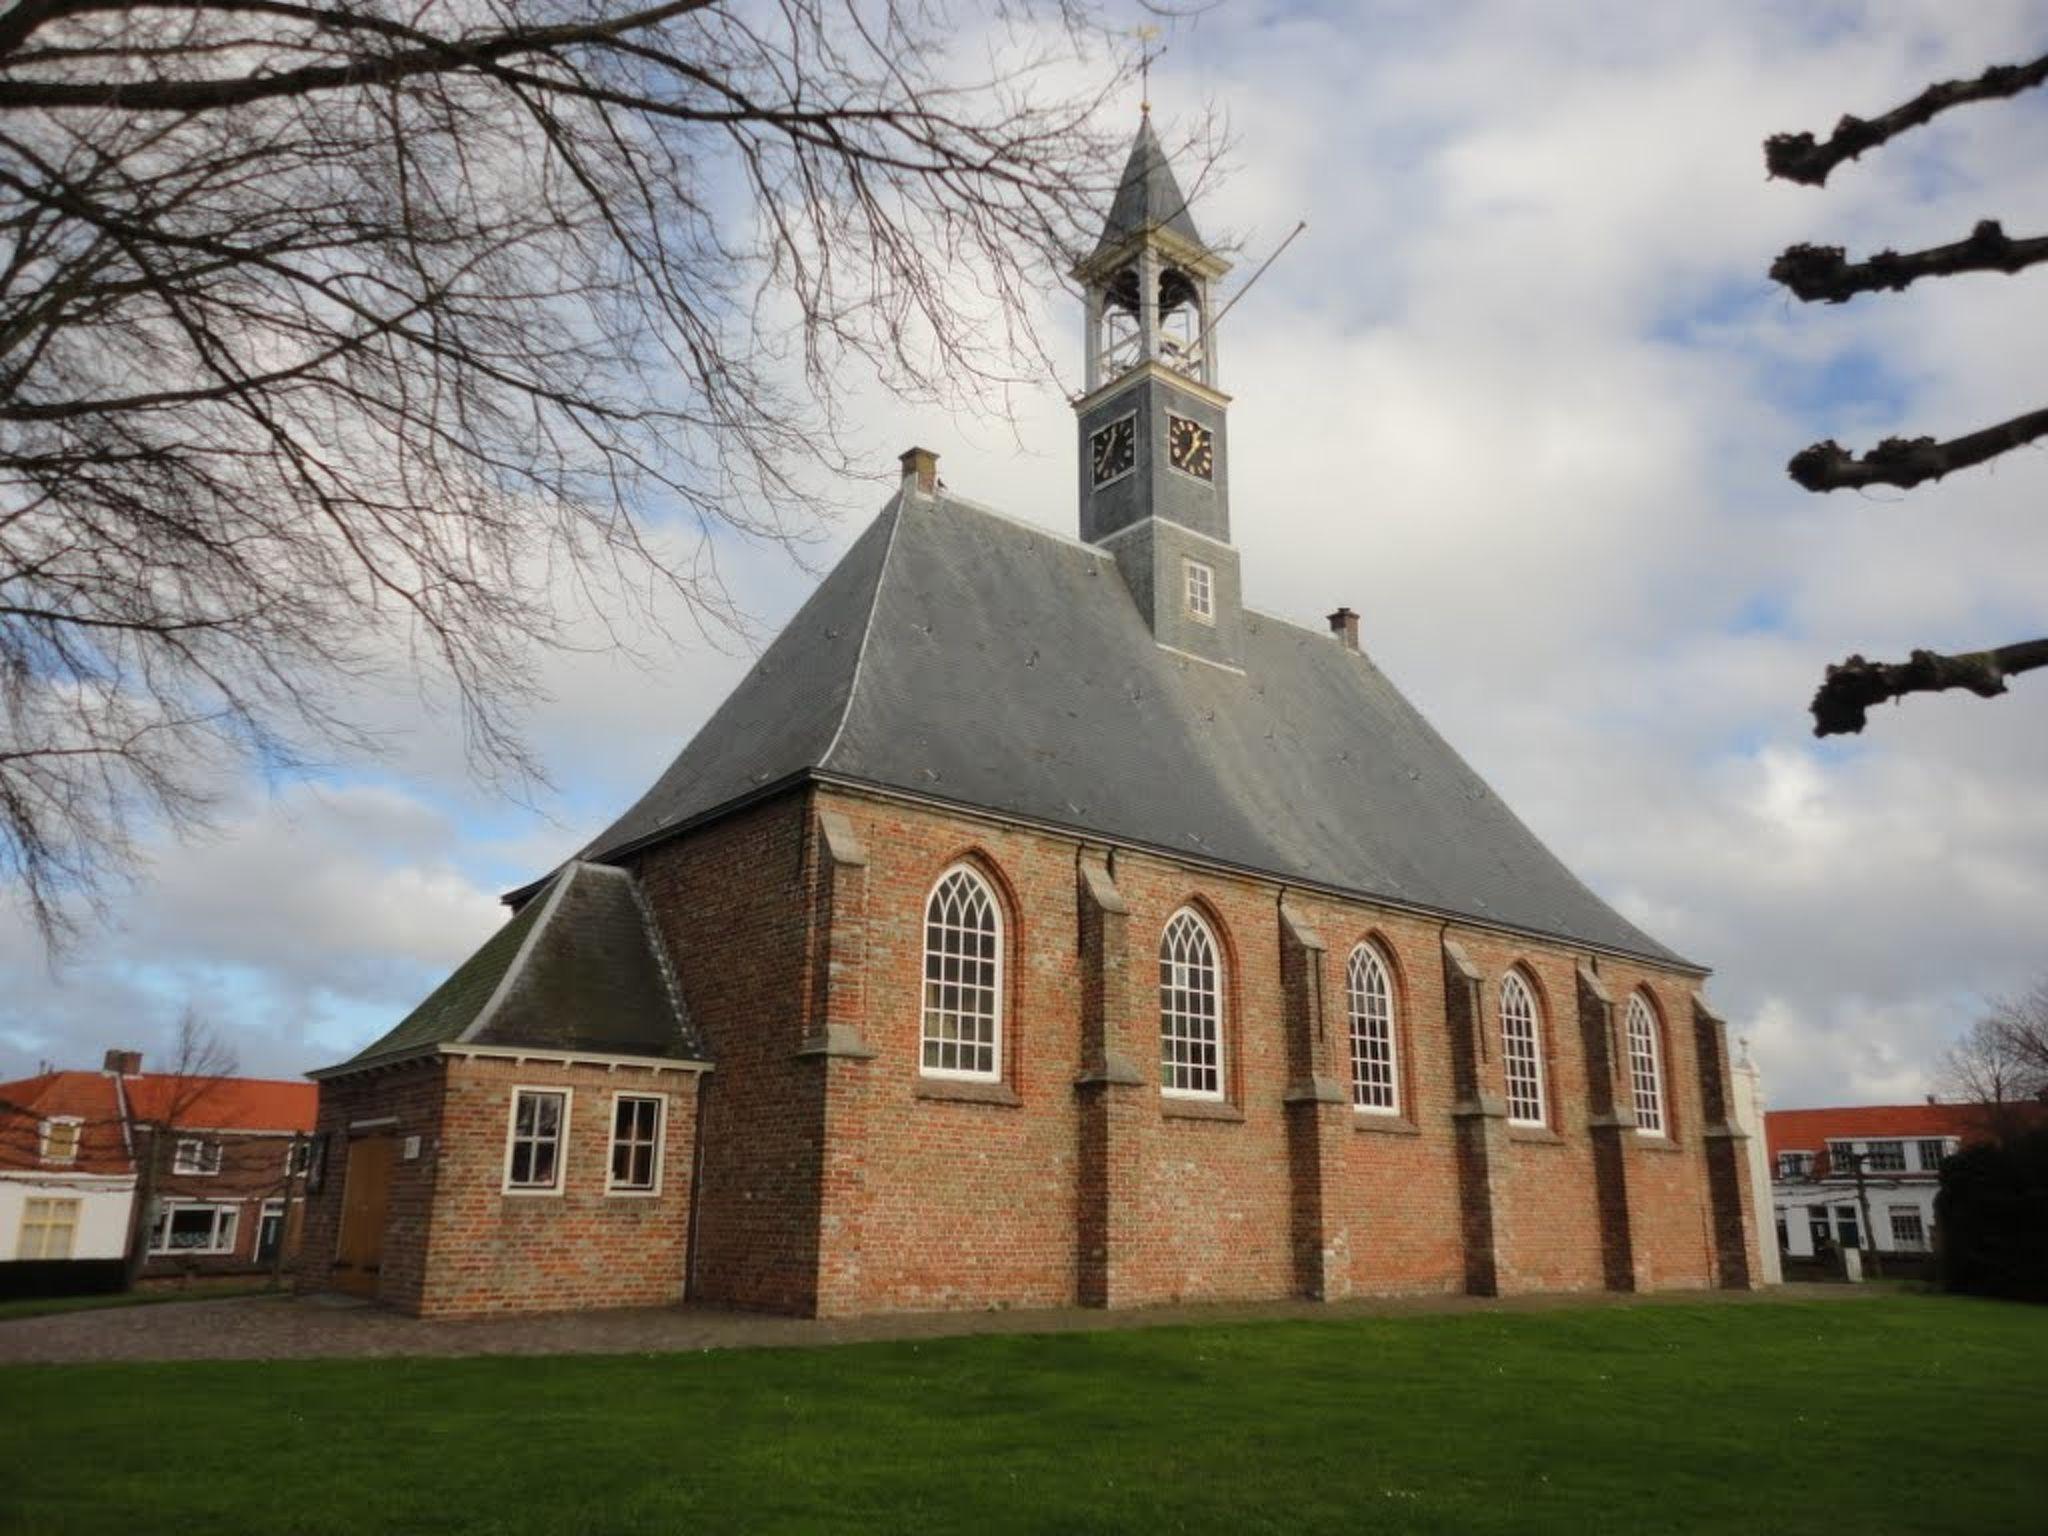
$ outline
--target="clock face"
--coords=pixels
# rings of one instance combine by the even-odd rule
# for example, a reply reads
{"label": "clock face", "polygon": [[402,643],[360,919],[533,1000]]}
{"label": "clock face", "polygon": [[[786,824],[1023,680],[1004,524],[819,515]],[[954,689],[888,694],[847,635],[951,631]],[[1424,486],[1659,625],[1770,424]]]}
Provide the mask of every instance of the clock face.
{"label": "clock face", "polygon": [[1214,468],[1212,434],[1208,428],[1194,421],[1168,413],[1169,464],[1175,468],[1205,480],[1212,480]]}
{"label": "clock face", "polygon": [[1091,438],[1092,484],[1100,486],[1130,471],[1135,463],[1135,415],[1127,415],[1096,431]]}

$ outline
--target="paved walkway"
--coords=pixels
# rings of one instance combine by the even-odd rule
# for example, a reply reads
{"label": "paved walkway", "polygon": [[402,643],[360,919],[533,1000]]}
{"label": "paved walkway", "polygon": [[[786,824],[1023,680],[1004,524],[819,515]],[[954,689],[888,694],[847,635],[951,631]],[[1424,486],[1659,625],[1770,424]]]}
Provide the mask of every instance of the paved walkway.
{"label": "paved walkway", "polygon": [[1760,1292],[1665,1292],[1640,1297],[1605,1293],[1526,1296],[1497,1300],[1459,1296],[1372,1299],[1325,1304],[1303,1301],[1175,1306],[1111,1312],[1077,1308],[897,1314],[838,1320],[799,1319],[692,1306],[559,1314],[453,1322],[427,1322],[344,1298],[265,1296],[136,1306],[0,1321],[0,1363],[345,1357],[656,1353],[994,1334],[1073,1332],[1139,1327],[1280,1320],[1695,1304],[1751,1305],[1782,1299],[1848,1299],[1885,1294],[1882,1289],[1835,1284],[1804,1284]]}

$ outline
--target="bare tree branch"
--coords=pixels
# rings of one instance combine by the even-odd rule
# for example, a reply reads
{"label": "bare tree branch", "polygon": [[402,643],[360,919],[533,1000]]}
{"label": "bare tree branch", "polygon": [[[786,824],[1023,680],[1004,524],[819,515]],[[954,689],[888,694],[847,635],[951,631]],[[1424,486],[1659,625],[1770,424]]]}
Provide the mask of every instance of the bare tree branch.
{"label": "bare tree branch", "polygon": [[1826,143],[1817,143],[1812,132],[1773,135],[1765,143],[1767,173],[1773,177],[1821,187],[1836,167],[1906,131],[1926,123],[1946,109],[1973,102],[2010,97],[2048,80],[2048,53],[2026,64],[1993,66],[1975,79],[1933,84],[1910,101],[1870,121],[1845,114]]}
{"label": "bare tree branch", "polygon": [[1961,688],[1986,698],[2007,692],[2007,678],[2048,665],[2048,639],[2039,639],[1983,651],[1951,655],[1916,649],[1906,663],[1875,663],[1857,654],[1827,669],[1825,679],[1810,704],[1816,737],[1862,732],[1869,707],[1911,694]]}
{"label": "bare tree branch", "polygon": [[1908,488],[1984,462],[2048,434],[2048,408],[1942,443],[1930,437],[1885,439],[1860,458],[1831,439],[1806,447],[1786,464],[1789,476],[1804,489],[1817,492],[1882,485]]}
{"label": "bare tree branch", "polygon": [[2017,272],[2048,259],[2048,237],[2010,238],[1996,220],[1978,222],[1968,239],[1907,254],[1884,250],[1859,263],[1848,263],[1842,247],[1799,244],[1787,248],[1772,264],[1769,275],[1803,301],[1841,303],[1859,293],[1903,289],[1920,278],[1980,271]]}

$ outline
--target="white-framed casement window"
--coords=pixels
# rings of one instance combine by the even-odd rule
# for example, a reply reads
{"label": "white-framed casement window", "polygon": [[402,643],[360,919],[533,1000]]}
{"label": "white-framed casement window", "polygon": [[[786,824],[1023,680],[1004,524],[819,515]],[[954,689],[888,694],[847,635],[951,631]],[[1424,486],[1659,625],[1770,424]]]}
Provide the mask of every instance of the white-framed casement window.
{"label": "white-framed casement window", "polygon": [[1367,1113],[1397,1115],[1400,1111],[1393,989],[1385,961],[1370,944],[1359,943],[1348,958],[1346,982],[1354,1109]]}
{"label": "white-framed casement window", "polygon": [[305,1176],[312,1170],[315,1143],[311,1138],[297,1137],[287,1144],[285,1159],[287,1177]]}
{"label": "white-framed casement window", "polygon": [[1944,1138],[1920,1139],[1917,1144],[1918,1167],[1921,1172],[1937,1173],[1948,1152],[1948,1141]]}
{"label": "white-framed casement window", "polygon": [[987,882],[971,867],[960,863],[945,870],[929,894],[925,915],[920,1071],[929,1077],[997,1081],[1002,1074],[1002,919],[1000,907]]}
{"label": "white-framed casement window", "polygon": [[1865,1168],[1867,1172],[1889,1173],[1905,1171],[1906,1167],[1904,1142],[1895,1140],[1870,1141],[1866,1146]]}
{"label": "white-framed casement window", "polygon": [[159,1208],[152,1225],[149,1247],[151,1253],[230,1254],[235,1251],[240,1209],[239,1204],[165,1201]]}
{"label": "white-framed casement window", "polygon": [[1519,972],[1509,970],[1500,985],[1500,1008],[1508,1118],[1511,1125],[1539,1126],[1545,1123],[1544,1077],[1541,1044],[1541,1027],[1535,997]]}
{"label": "white-framed casement window", "polygon": [[82,1119],[74,1116],[52,1116],[41,1121],[39,1128],[38,1156],[42,1162],[54,1164],[71,1164],[77,1160],[82,1132]]}
{"label": "white-framed casement window", "polygon": [[1159,954],[1162,1090],[1167,1096],[1219,1100],[1224,1097],[1223,1054],[1222,975],[1217,945],[1208,925],[1192,908],[1181,908],[1169,921],[1162,936]]}
{"label": "white-framed casement window", "polygon": [[76,1231],[82,1202],[74,1198],[29,1198],[24,1201],[22,1224],[18,1237],[16,1257],[23,1260],[44,1259],[69,1259],[73,1256]]}
{"label": "white-framed casement window", "polygon": [[1637,1130],[1641,1135],[1661,1137],[1667,1135],[1661,1053],[1657,1023],[1649,1005],[1640,993],[1631,994],[1626,1011],[1626,1032],[1631,1090]]}
{"label": "white-framed casement window", "polygon": [[1889,1207],[1888,1213],[1894,1250],[1914,1252],[1926,1251],[1929,1245],[1923,1215],[1917,1206],[1894,1206]]}
{"label": "white-framed casement window", "polygon": [[1200,623],[1214,624],[1214,571],[1209,564],[1186,558],[1183,562],[1185,581],[1185,600],[1187,612]]}
{"label": "white-framed casement window", "polygon": [[661,1189],[663,1140],[665,1127],[666,1099],[664,1095],[621,1093],[613,1095],[612,1131],[607,1193],[658,1195]]}
{"label": "white-framed casement window", "polygon": [[570,1089],[518,1087],[513,1088],[508,1127],[504,1192],[511,1194],[554,1195],[564,1189],[567,1136],[572,1094]]}
{"label": "white-framed casement window", "polygon": [[208,1176],[219,1174],[222,1166],[222,1148],[220,1143],[196,1137],[182,1137],[177,1140],[174,1153],[173,1170],[177,1175]]}
{"label": "white-framed casement window", "polygon": [[1815,1155],[1812,1151],[1784,1151],[1779,1154],[1777,1176],[1784,1181],[1806,1179],[1812,1171]]}

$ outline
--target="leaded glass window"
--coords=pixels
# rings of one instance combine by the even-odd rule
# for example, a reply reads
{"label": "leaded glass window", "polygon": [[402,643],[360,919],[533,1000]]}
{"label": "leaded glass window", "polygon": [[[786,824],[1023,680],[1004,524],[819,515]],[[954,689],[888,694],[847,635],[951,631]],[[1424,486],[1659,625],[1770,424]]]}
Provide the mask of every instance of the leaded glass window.
{"label": "leaded glass window", "polygon": [[1666,1135],[1661,1056],[1655,1018],[1641,993],[1630,996],[1626,1016],[1626,1026],[1629,1070],[1637,1129],[1642,1135]]}
{"label": "leaded glass window", "polygon": [[1398,1114],[1399,1102],[1392,987],[1386,964],[1370,945],[1360,944],[1353,950],[1347,968],[1347,990],[1354,1106],[1364,1112]]}
{"label": "leaded glass window", "polygon": [[1538,1126],[1544,1123],[1544,1091],[1539,1019],[1535,999],[1520,974],[1511,971],[1504,977],[1500,989],[1500,1008],[1509,1123]]}
{"label": "leaded glass window", "polygon": [[1215,941],[1206,924],[1193,910],[1183,908],[1169,921],[1162,937],[1159,954],[1162,1090],[1172,1096],[1219,1099],[1223,1097],[1221,973]]}
{"label": "leaded glass window", "polygon": [[929,1076],[993,1080],[1000,1078],[1001,990],[1001,912],[987,884],[967,866],[956,866],[943,875],[928,899],[926,912],[921,1066]]}

